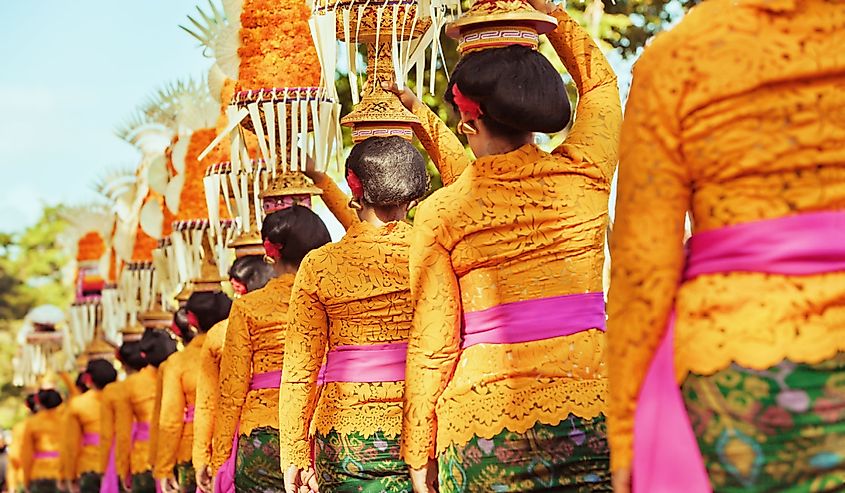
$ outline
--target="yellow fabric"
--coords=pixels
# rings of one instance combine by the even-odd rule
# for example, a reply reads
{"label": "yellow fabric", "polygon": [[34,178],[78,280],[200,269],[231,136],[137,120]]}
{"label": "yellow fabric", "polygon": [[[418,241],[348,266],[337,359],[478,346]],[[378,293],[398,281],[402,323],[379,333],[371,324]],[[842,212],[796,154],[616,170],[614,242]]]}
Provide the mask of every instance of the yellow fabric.
{"label": "yellow fabric", "polygon": [[[339,345],[358,345],[406,342],[413,312],[409,290],[408,252],[410,245],[410,226],[406,223],[391,223],[379,228],[367,223],[357,222],[348,227],[348,232],[339,243],[326,245],[308,255],[298,271],[291,300],[281,395],[285,396],[285,405],[280,407],[280,444],[282,464],[310,465],[309,430],[314,429],[325,435],[332,430],[345,434],[356,432],[366,436],[381,430],[388,438],[400,435],[404,382],[365,383],[333,382],[323,385],[318,400],[316,380],[326,352]],[[423,106],[413,109],[422,122],[415,130],[420,140],[433,149],[431,156],[445,184],[453,182],[469,163],[463,147],[443,122]]]}
{"label": "yellow fabric", "polygon": [[134,423],[151,423],[155,406],[156,386],[158,370],[150,365],[127,377],[124,383],[124,397],[117,402],[116,411],[118,416],[116,429],[117,443],[115,451],[116,457],[116,466],[118,473],[121,477],[126,477],[130,474],[136,474],[151,470],[150,453],[150,445],[149,441],[132,442],[132,429]]}
{"label": "yellow fabric", "polygon": [[97,445],[82,445],[83,435],[88,433],[99,434],[101,430],[101,414],[102,392],[96,389],[92,389],[80,395],[71,398],[65,411],[62,439],[62,466],[66,468],[64,472],[66,478],[76,479],[86,472],[102,473],[103,469],[100,463],[100,451]]}
{"label": "yellow fabric", "polygon": [[12,441],[8,448],[8,461],[6,477],[8,491],[13,492],[17,492],[19,487],[23,488],[24,482],[23,477],[22,446],[24,439],[24,433],[27,422],[32,416],[28,417],[14,425],[12,429]]}
{"label": "yellow fabric", "polygon": [[198,334],[181,352],[174,354],[168,358],[166,367],[163,371],[162,384],[162,396],[160,408],[157,442],[158,451],[154,468],[154,478],[161,479],[173,477],[173,468],[178,463],[188,462],[192,460],[193,430],[193,423],[185,423],[184,418],[187,409],[195,404],[197,379],[197,367],[202,346],[206,338],[206,334]]}
{"label": "yellow fabric", "polygon": [[226,334],[225,347],[220,366],[220,387],[213,436],[212,470],[217,470],[230,455],[233,436],[240,420],[240,434],[248,436],[255,427],[269,427],[278,429],[279,408],[279,389],[248,390],[253,374],[275,371],[282,369],[288,308],[294,275],[286,274],[269,281],[264,288],[248,293],[233,302]]}
{"label": "yellow fabric", "polygon": [[676,29],[657,38],[637,63],[622,136],[617,213],[612,239],[612,278],[609,303],[609,354],[612,397],[609,424],[613,469],[630,466],[633,418],[637,393],[676,299],[676,365],[679,379],[689,371],[708,376],[734,362],[746,367],[764,369],[785,359],[815,364],[845,349],[845,274],[792,277],[745,273],[706,275],[679,287],[683,263],[684,214],[690,210],[695,231],[700,232],[729,225],[811,211],[845,209],[845,127],[838,116],[845,111],[842,87],[845,82],[845,56],[840,48],[845,40],[845,4],[834,1],[807,0],[793,11],[792,2],[711,0],[696,7]]}
{"label": "yellow fabric", "polygon": [[[125,402],[128,396],[128,390],[124,381],[117,381],[106,386],[103,390],[101,396],[100,428],[99,465],[99,471],[105,471],[109,462],[112,443],[117,447],[121,445],[117,440],[126,440],[116,434],[116,430],[126,426],[127,422],[131,428],[131,415],[118,412],[118,408],[122,402]],[[117,470],[122,471],[119,463]]]}
{"label": "yellow fabric", "polygon": [[42,410],[26,420],[21,443],[20,458],[24,485],[28,487],[31,480],[48,479],[59,479],[61,474],[59,458],[46,458],[36,459],[35,455],[40,452],[59,452],[61,448],[61,440],[62,428],[56,425],[60,420],[60,411],[56,409]]}
{"label": "yellow fabric", "polygon": [[200,373],[198,378],[196,394],[196,406],[194,424],[194,439],[192,451],[193,464],[197,469],[211,463],[213,427],[218,395],[220,363],[228,324],[228,319],[216,324],[208,333],[200,354]]}
{"label": "yellow fabric", "polygon": [[[150,429],[149,454],[149,462],[154,469],[157,462],[158,452],[158,436],[159,422],[163,390],[163,376],[170,357],[167,361],[162,362],[157,370],[155,386],[155,394],[153,408],[153,412],[151,416]],[[176,354],[175,352],[171,357]]]}
{"label": "yellow fabric", "polygon": [[460,350],[461,311],[476,311],[500,304],[559,295],[602,291],[602,273],[610,182],[616,165],[621,112],[615,75],[603,55],[587,34],[564,11],[555,12],[560,26],[548,37],[578,86],[580,97],[575,120],[565,142],[549,154],[530,144],[507,154],[481,157],[460,175],[454,184],[436,192],[418,208],[410,254],[411,293],[416,306],[408,350],[403,436],[403,458],[417,469],[451,444],[464,444],[474,436],[490,438],[506,429],[522,433],[538,422],[554,425],[571,413],[590,419],[606,410],[606,381],[604,333],[593,329],[569,337],[515,344],[483,344]]}

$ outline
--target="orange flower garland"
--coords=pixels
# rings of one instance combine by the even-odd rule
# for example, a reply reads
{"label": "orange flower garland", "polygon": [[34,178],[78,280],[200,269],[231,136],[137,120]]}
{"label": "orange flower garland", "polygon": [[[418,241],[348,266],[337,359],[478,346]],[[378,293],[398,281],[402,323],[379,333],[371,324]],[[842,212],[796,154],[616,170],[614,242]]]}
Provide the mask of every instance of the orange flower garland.
{"label": "orange flower garland", "polygon": [[91,231],[84,235],[78,242],[77,262],[95,261],[99,260],[105,252],[105,244],[99,233]]}
{"label": "orange flower garland", "polygon": [[137,229],[131,260],[134,262],[145,262],[152,261],[152,250],[157,247],[157,240],[146,234],[139,225]]}
{"label": "orange flower garland", "polygon": [[236,90],[244,90],[283,87],[314,86],[319,85],[320,75],[320,67],[309,29],[308,20],[310,13],[304,2],[297,0],[244,0],[241,17],[240,46],[238,51],[240,58],[239,79]]}
{"label": "orange flower garland", "polygon": [[205,128],[194,131],[190,138],[185,160],[184,184],[181,191],[178,211],[175,221],[208,218],[208,213],[205,198],[203,180],[208,163],[223,162],[226,150],[219,146],[212,151],[202,163],[198,159],[199,155],[213,140],[216,135],[216,128]]}

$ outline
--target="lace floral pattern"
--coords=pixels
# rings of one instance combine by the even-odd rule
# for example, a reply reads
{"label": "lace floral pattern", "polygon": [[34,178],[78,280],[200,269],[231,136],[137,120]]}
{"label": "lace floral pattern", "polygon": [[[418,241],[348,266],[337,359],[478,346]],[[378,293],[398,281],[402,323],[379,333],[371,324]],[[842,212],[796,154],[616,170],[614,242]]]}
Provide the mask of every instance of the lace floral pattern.
{"label": "lace floral pattern", "polygon": [[474,436],[493,437],[504,429],[523,432],[539,422],[553,425],[571,413],[584,418],[594,417],[605,410],[604,334],[591,330],[568,338],[507,345],[482,345],[460,350],[461,314],[504,303],[552,296],[602,290],[602,265],[610,182],[614,170],[621,115],[616,79],[604,56],[590,38],[564,11],[555,11],[560,26],[549,37],[579,89],[580,98],[576,118],[566,141],[549,155],[531,144],[507,154],[479,158],[450,186],[438,191],[419,207],[415,221],[410,260],[412,295],[416,306],[409,344],[403,434],[403,458],[413,467],[420,467],[451,444],[465,444]]}
{"label": "lace floral pattern", "polygon": [[750,368],[765,368],[785,359],[812,364],[845,349],[845,273],[796,278],[748,273],[709,275],[679,287],[683,265],[684,213],[691,212],[694,231],[706,231],[728,225],[812,211],[845,209],[845,58],[840,47],[845,40],[845,5],[842,1],[746,0],[712,0],[697,6],[676,29],[657,38],[637,63],[622,136],[617,213],[612,239],[613,264],[609,306],[609,356],[613,395],[609,427],[614,468],[628,467],[631,461],[632,425],[637,393],[674,303],[676,312],[676,362],[680,379],[688,371],[708,376],[734,362]]}
{"label": "lace floral pattern", "polygon": [[270,280],[264,288],[248,293],[234,302],[231,309],[220,367],[220,385],[213,434],[212,470],[217,470],[230,455],[232,439],[239,425],[239,434],[248,436],[254,428],[265,427],[278,429],[279,409],[279,389],[248,390],[254,374],[276,371],[282,368],[284,356],[289,305],[294,274],[286,274]]}
{"label": "lace floral pattern", "polygon": [[157,447],[154,469],[154,476],[159,479],[172,477],[174,465],[191,461],[193,437],[193,423],[184,423],[185,411],[195,404],[197,377],[196,365],[207,334],[199,334],[180,352],[169,357],[163,371]]}
{"label": "lace floral pattern", "polygon": [[219,372],[228,321],[224,320],[213,327],[208,333],[200,354],[200,366],[201,370],[197,384],[196,405],[194,423],[194,439],[192,451],[193,463],[195,467],[203,466],[211,464],[212,448],[212,438],[215,412],[217,404],[219,381]]}

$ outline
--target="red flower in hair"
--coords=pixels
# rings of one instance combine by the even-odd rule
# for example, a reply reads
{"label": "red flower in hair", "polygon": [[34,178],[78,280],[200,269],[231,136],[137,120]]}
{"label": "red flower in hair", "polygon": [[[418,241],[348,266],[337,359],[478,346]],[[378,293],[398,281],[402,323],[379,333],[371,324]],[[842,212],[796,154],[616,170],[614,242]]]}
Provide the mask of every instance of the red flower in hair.
{"label": "red flower in hair", "polygon": [[477,120],[483,113],[479,103],[462,94],[457,84],[452,85],[452,93],[454,101],[460,112],[470,120]]}
{"label": "red flower in hair", "polygon": [[268,239],[264,239],[263,244],[265,252],[267,256],[277,260],[281,259],[281,250],[283,246],[278,244],[275,244]]}
{"label": "red flower in hair", "polygon": [[353,199],[358,200],[362,198],[364,193],[363,186],[360,180],[351,168],[347,170],[347,174],[346,179],[352,193]]}
{"label": "red flower in hair", "polygon": [[200,325],[196,314],[188,310],[187,314],[187,318],[189,325],[197,329],[200,329]]}
{"label": "red flower in hair", "polygon": [[171,330],[176,336],[181,337],[183,336],[181,331],[178,325],[174,320],[171,324],[170,328]]}

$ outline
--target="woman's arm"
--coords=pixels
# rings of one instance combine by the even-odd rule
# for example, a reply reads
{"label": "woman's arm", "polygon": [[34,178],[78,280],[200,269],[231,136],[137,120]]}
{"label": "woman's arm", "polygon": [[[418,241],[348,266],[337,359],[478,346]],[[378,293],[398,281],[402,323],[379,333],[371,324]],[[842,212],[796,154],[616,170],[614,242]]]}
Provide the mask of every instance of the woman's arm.
{"label": "woman's arm", "polygon": [[[192,459],[195,469],[210,466],[212,451],[212,440],[214,424],[214,416],[217,404],[219,380],[220,360],[222,345],[218,340],[224,339],[228,321],[224,321],[211,329],[203,345],[200,355],[200,373],[197,380],[196,403],[194,425],[194,440],[192,450]],[[216,333],[221,330],[223,334]]]}
{"label": "woman's arm", "polygon": [[132,429],[134,418],[131,399],[131,386],[136,383],[132,380],[128,380],[123,383],[122,395],[114,400],[113,410],[115,417],[114,421],[115,429],[114,433],[115,451],[115,462],[118,475],[122,478],[128,478],[131,473]]}
{"label": "woman's arm", "polygon": [[664,331],[681,278],[684,261],[683,240],[685,215],[691,200],[690,183],[681,154],[680,119],[676,112],[683,82],[676,70],[660,63],[662,57],[654,52],[659,43],[659,39],[637,63],[622,133],[616,214],[611,242],[611,279],[608,308],[608,360],[610,381],[609,436],[613,471],[629,469],[632,460],[633,420],[640,387]]}
{"label": "woman's arm", "polygon": [[221,359],[219,378],[219,391],[213,432],[211,469],[212,473],[218,470],[229,457],[233,438],[237,428],[252,378],[252,351],[249,336],[249,322],[242,298],[233,302],[224,345],[225,349]]}
{"label": "woman's arm", "polygon": [[182,374],[186,364],[192,365],[196,363],[183,361],[182,354],[178,354],[179,358],[170,360],[163,377],[162,394],[158,431],[158,448],[156,464],[154,466],[154,475],[156,479],[168,479],[173,478],[173,469],[177,462],[179,446],[184,428],[184,418],[186,403],[185,395],[182,386]]}
{"label": "woman's arm", "polygon": [[449,253],[437,240],[434,226],[438,220],[436,211],[424,202],[418,211],[414,226],[414,234],[410,250],[411,295],[415,306],[413,324],[410,332],[406,366],[405,399],[402,438],[402,457],[413,469],[421,469],[434,456],[436,429],[435,405],[450,378],[459,354],[461,304],[457,279],[453,270]]}
{"label": "woman's arm", "polygon": [[282,471],[286,471],[291,464],[300,469],[306,469],[311,466],[311,456],[309,436],[310,426],[317,402],[317,379],[325,353],[328,330],[328,317],[324,306],[317,296],[317,278],[315,267],[328,260],[321,252],[312,252],[302,262],[292,290],[285,344],[284,361],[280,394],[279,418],[281,462]]}
{"label": "woman's arm", "polygon": [[310,170],[305,173],[314,181],[316,186],[322,190],[321,198],[329,210],[338,220],[344,228],[348,230],[353,224],[360,221],[355,211],[349,207],[349,198],[338,186],[328,174],[314,170]]}
{"label": "woman's arm", "polygon": [[616,76],[608,61],[587,32],[576,23],[561,7],[549,13],[558,20],[558,26],[553,32],[548,34],[548,38],[578,88],[579,98],[573,123],[565,141],[553,153],[569,157],[573,164],[584,163],[598,166],[605,180],[610,183],[618,160],[618,148],[622,117],[621,105]]}

